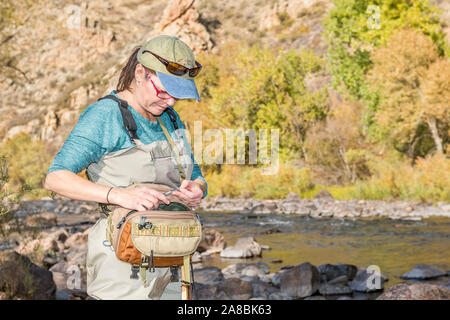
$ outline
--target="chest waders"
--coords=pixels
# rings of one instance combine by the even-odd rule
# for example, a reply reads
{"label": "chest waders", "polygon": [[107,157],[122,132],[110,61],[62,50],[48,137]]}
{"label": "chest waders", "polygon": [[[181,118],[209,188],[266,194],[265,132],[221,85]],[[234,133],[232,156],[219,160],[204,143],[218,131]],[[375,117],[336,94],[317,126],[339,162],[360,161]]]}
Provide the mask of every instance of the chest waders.
{"label": "chest waders", "polygon": [[[86,264],[87,270],[87,294],[97,299],[126,299],[133,300],[154,299],[189,300],[193,276],[192,268],[189,255],[184,258],[181,270],[181,281],[178,275],[179,270],[178,266],[151,268],[147,265],[132,265],[118,259],[107,237],[108,220],[107,216],[115,206],[100,204],[100,211],[103,215],[91,229],[88,235],[88,248]],[[115,187],[124,188],[134,184],[152,183],[165,185],[171,188],[179,187],[184,179],[190,179],[193,168],[193,163],[187,148],[177,147],[183,145],[180,139],[175,143],[164,125],[163,121],[158,116],[157,119],[168,141],[158,141],[145,145],[140,141],[136,133],[137,127],[128,106],[127,102],[112,95],[108,95],[100,99],[111,99],[117,102],[122,115],[123,122],[131,140],[135,145],[129,148],[106,154],[98,162],[90,164],[86,170],[87,177],[95,183]],[[175,113],[168,108],[166,110],[175,129],[178,129]],[[177,207],[175,202],[168,206],[164,206],[164,210],[186,210]],[[139,281],[138,272],[142,281]],[[173,159],[174,152],[176,161]]]}

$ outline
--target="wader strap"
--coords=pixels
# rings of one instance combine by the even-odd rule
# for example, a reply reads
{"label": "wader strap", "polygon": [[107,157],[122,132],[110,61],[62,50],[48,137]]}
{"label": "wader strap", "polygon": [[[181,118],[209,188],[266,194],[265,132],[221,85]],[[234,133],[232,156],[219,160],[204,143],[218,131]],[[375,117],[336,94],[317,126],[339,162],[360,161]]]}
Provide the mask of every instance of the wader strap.
{"label": "wader strap", "polygon": [[[128,108],[128,102],[117,97],[113,95],[108,95],[98,99],[98,101],[105,99],[111,99],[117,102],[120,108],[121,113],[124,126],[128,132],[132,141],[139,139],[137,135],[137,126],[131,112]],[[176,131],[179,128],[176,120],[176,116],[174,111],[169,107],[165,111],[168,115]]]}
{"label": "wader strap", "polygon": [[178,150],[172,138],[164,125],[162,119],[161,121],[160,117],[156,117],[156,118],[160,125],[163,131],[163,132],[167,139],[172,149],[175,154],[176,159],[179,173],[180,175],[180,181],[182,182],[186,177],[186,176],[183,170],[182,171],[181,161]]}
{"label": "wader strap", "polygon": [[141,267],[139,272],[140,274],[141,279],[143,283],[143,286],[146,287],[148,286],[146,276],[146,272],[147,268],[145,268]]}
{"label": "wader strap", "polygon": [[179,128],[176,120],[176,116],[173,110],[169,107],[164,111],[168,114],[168,115],[173,125],[175,130],[178,130]]}
{"label": "wader strap", "polygon": [[139,139],[136,133],[137,129],[137,126],[132,115],[130,110],[128,108],[128,102],[117,97],[113,95],[108,95],[97,100],[99,101],[105,99],[111,99],[117,102],[119,106],[121,113],[124,126],[128,132],[132,141],[134,142],[134,140]]}
{"label": "wader strap", "polygon": [[191,276],[190,255],[187,255],[183,257],[182,278],[181,282],[182,284],[182,300],[191,300],[191,286],[192,288]]}

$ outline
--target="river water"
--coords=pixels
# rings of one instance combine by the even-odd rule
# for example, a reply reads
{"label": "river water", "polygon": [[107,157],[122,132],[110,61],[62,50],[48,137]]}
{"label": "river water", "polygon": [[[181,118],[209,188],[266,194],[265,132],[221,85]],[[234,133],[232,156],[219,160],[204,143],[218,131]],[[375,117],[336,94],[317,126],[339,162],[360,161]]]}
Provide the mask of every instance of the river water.
{"label": "river water", "polygon": [[[417,264],[423,263],[433,265],[445,271],[450,269],[450,218],[430,218],[419,221],[411,221],[383,219],[325,219],[315,219],[310,217],[278,215],[261,215],[234,213],[200,213],[205,228],[213,228],[223,233],[228,246],[233,246],[239,237],[253,236],[259,244],[269,246],[271,250],[263,250],[262,258],[244,259],[222,259],[217,255],[203,262],[203,266],[216,266],[220,268],[239,262],[264,262],[271,268],[271,272],[275,272],[285,265],[297,265],[305,262],[309,262],[314,265],[343,263],[352,264],[365,268],[372,265],[378,266],[381,273],[388,277],[389,281],[385,285],[385,289],[404,280],[397,278],[413,268]],[[266,234],[269,229],[276,229],[281,232]]]}

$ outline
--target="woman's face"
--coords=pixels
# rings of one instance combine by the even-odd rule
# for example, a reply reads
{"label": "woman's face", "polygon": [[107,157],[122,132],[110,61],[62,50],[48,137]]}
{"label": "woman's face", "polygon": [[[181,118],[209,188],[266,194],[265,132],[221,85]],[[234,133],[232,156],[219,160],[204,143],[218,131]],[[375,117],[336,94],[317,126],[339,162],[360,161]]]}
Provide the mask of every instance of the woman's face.
{"label": "woman's face", "polygon": [[[135,77],[135,95],[136,99],[139,104],[146,112],[151,114],[154,116],[159,116],[165,111],[168,106],[172,106],[176,103],[177,99],[171,96],[166,93],[161,93],[161,91],[166,92],[158,77],[154,74],[148,73],[141,64],[138,64],[136,68]],[[169,98],[161,98],[157,96],[167,96]],[[157,89],[160,93],[157,95]]]}

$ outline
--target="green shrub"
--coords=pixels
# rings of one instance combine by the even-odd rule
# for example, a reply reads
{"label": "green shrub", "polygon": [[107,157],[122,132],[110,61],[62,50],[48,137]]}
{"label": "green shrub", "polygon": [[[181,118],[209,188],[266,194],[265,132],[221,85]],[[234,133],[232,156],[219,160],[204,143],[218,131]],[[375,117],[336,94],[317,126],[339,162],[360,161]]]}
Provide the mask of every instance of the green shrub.
{"label": "green shrub", "polygon": [[314,186],[309,168],[297,168],[290,165],[280,165],[277,174],[269,175],[262,175],[260,168],[234,165],[223,165],[221,172],[215,172],[207,176],[206,179],[208,181],[209,195],[213,197],[217,196],[236,197],[251,197],[257,199],[271,199],[284,198],[290,192],[294,192],[300,194],[313,188]]}
{"label": "green shrub", "polygon": [[429,201],[433,203],[440,201],[450,201],[450,160],[443,155],[437,154],[423,158],[418,158],[413,165],[403,161],[386,161],[380,160],[377,166],[375,174],[369,179],[365,181],[359,181],[355,184],[354,197],[362,199],[379,199],[392,200],[396,199]]}
{"label": "green shrub", "polygon": [[43,183],[45,179],[46,172],[51,162],[51,157],[46,151],[46,146],[41,140],[34,140],[28,135],[24,133],[20,133],[3,143],[0,147],[0,156],[4,156],[7,162],[9,179],[8,182],[8,188],[13,192],[26,192],[27,195],[33,197],[41,197],[50,193],[43,188]]}

